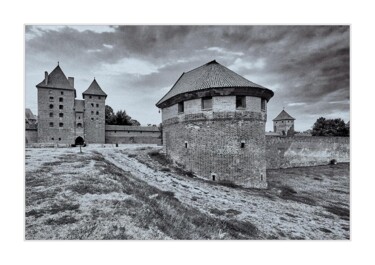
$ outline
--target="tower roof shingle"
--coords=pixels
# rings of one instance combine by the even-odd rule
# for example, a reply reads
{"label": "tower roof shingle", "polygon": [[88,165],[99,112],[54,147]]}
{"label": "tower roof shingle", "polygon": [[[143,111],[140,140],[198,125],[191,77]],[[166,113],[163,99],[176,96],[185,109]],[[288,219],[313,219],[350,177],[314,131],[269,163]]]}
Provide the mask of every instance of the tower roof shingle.
{"label": "tower roof shingle", "polygon": [[282,110],[278,116],[274,119],[273,120],[273,121],[288,120],[295,120],[295,118],[294,118],[288,114],[285,110]]}
{"label": "tower roof shingle", "polygon": [[182,94],[188,92],[197,91],[210,88],[256,88],[267,89],[267,88],[252,82],[241,76],[224,66],[220,64],[214,60],[190,71],[182,74],[170,90],[156,105],[159,105],[165,101],[177,95]]}
{"label": "tower roof shingle", "polygon": [[74,90],[76,89],[72,86],[62,70],[58,64],[57,67],[49,74],[47,79],[47,83],[46,84],[46,78],[35,87],[41,88],[39,87],[49,88],[66,89],[70,90]]}
{"label": "tower roof shingle", "polygon": [[107,95],[101,88],[97,82],[95,78],[94,78],[93,82],[90,85],[82,94],[83,95],[87,94],[88,95],[93,95],[104,96],[106,97]]}

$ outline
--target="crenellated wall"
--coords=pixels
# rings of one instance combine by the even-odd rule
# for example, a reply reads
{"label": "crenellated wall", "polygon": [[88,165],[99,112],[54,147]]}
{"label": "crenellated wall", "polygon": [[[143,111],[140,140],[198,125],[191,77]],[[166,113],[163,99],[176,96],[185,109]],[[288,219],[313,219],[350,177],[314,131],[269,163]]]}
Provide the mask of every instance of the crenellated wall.
{"label": "crenellated wall", "polygon": [[349,137],[326,137],[304,136],[285,137],[271,136],[266,136],[266,151],[267,169],[271,169],[295,167],[313,166],[320,165],[326,165],[333,159],[340,163],[341,162],[350,162],[350,141]]}

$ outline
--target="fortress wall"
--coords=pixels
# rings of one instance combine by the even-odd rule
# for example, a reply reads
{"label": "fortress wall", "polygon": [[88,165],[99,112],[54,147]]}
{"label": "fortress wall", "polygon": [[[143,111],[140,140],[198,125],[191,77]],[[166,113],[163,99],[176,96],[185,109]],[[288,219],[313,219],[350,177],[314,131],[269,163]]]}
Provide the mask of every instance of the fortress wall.
{"label": "fortress wall", "polygon": [[38,132],[36,127],[32,129],[26,128],[25,133],[25,138],[26,144],[37,143],[38,141]]}
{"label": "fortress wall", "polygon": [[[215,174],[215,181],[229,181],[247,187],[267,188],[266,177],[265,142],[264,132],[265,128],[265,114],[256,112],[249,112],[245,111],[237,112],[208,112],[203,113],[191,114],[181,114],[176,117],[163,121],[163,127],[164,147],[167,154],[173,160],[182,165],[188,170],[192,171],[200,176],[209,180],[213,180],[212,174]],[[228,98],[221,97],[222,100],[227,100]],[[245,143],[241,148],[241,142]]]}
{"label": "fortress wall", "polygon": [[116,144],[114,143],[125,144],[156,144],[161,145],[161,133],[157,127],[139,126],[133,126],[111,125],[107,125],[105,132],[105,143],[109,143]]}
{"label": "fortress wall", "polygon": [[294,167],[312,166],[319,165],[327,165],[333,158],[338,162],[350,162],[350,141],[349,137],[326,137],[304,136],[286,137],[270,136],[266,136],[266,153],[267,169],[287,168]]}

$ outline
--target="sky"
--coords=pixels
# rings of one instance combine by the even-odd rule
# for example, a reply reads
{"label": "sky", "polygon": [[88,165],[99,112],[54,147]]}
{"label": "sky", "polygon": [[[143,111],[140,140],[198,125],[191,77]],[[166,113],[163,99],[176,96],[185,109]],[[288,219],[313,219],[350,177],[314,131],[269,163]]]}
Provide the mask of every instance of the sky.
{"label": "sky", "polygon": [[125,110],[134,119],[138,120],[142,125],[161,123],[161,114],[155,104],[164,96],[177,80],[181,74],[214,60],[234,71],[251,81],[273,90],[275,94],[269,101],[266,131],[272,131],[272,120],[284,109],[295,118],[295,130],[300,131],[310,130],[318,117],[333,118],[340,118],[348,123],[350,115],[350,26],[218,26],[145,26],[77,25],[27,25],[25,29],[25,105],[37,115],[37,90],[35,86],[43,80],[45,71],[50,72],[59,64],[66,76],[74,77],[78,100],[82,98],[82,92],[86,90],[95,77],[100,86],[108,95],[106,103],[116,111]]}

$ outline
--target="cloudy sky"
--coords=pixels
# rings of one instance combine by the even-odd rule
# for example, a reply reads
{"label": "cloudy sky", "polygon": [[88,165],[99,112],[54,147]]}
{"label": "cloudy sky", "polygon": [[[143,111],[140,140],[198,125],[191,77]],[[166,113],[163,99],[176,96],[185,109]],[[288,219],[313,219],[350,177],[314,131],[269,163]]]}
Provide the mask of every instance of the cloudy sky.
{"label": "cloudy sky", "polygon": [[272,121],[284,107],[289,114],[296,118],[295,129],[301,131],[310,129],[317,118],[322,116],[328,118],[341,118],[348,122],[350,115],[349,65],[349,55],[350,35],[348,26],[102,26],[41,26],[26,26],[25,35],[25,86],[26,106],[37,115],[37,90],[35,86],[44,79],[44,71],[51,72],[56,66],[58,61],[66,75],[74,77],[77,91],[77,98],[81,99],[81,93],[88,88],[94,77],[108,95],[106,103],[116,110],[125,109],[127,113],[142,124],[160,124],[161,116],[155,104],[172,86],[182,73],[215,59],[220,63],[248,79],[274,91],[275,95],[268,104],[268,114],[267,131],[272,130]]}

